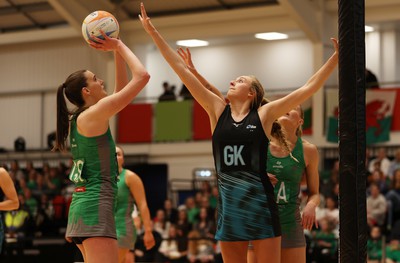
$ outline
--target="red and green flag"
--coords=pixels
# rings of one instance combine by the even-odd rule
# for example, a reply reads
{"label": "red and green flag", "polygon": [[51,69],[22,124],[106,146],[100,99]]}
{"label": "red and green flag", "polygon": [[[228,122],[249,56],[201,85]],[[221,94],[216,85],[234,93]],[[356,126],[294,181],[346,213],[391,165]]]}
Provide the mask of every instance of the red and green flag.
{"label": "red and green flag", "polygon": [[[365,110],[366,114],[366,141],[367,145],[378,143],[386,142],[390,140],[390,132],[393,114],[393,110],[395,105],[396,95],[396,91],[386,91],[381,89],[379,90],[366,90],[366,106]],[[326,97],[327,141],[332,142],[338,142],[339,128],[339,124],[338,119],[339,115],[338,100],[338,90],[327,90]]]}

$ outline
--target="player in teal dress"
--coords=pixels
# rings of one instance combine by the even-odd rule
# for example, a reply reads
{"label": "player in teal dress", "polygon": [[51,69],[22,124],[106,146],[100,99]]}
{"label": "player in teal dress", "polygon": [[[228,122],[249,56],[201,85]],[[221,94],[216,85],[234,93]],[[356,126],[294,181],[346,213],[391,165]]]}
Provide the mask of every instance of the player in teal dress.
{"label": "player in teal dress", "polygon": [[[110,38],[103,34],[104,40],[95,37],[96,42],[91,42],[90,46],[96,49],[104,51],[113,51],[115,60],[116,74],[116,81],[114,92],[108,96],[104,86],[104,81],[88,70],[81,70],[71,74],[63,84],[59,86],[57,93],[57,125],[55,150],[66,151],[67,147],[66,141],[69,134],[73,165],[69,178],[76,185],[69,212],[66,237],[69,242],[74,242],[80,250],[86,262],[113,263],[118,261],[118,250],[114,217],[116,200],[118,168],[116,157],[115,146],[109,127],[109,119],[120,111],[133,100],[138,93],[142,90],[149,80],[149,75],[139,60],[121,40],[114,38]],[[73,111],[68,110],[65,98],[76,107]],[[126,63],[130,70],[132,79],[128,81],[128,73],[126,69]]]}
{"label": "player in teal dress", "polygon": [[134,262],[133,254],[128,251],[132,249],[133,251],[136,239],[136,230],[133,221],[132,214],[134,205],[136,205],[140,213],[141,220],[143,221],[144,233],[144,244],[146,249],[150,249],[156,244],[152,232],[152,225],[149,210],[147,204],[144,186],[139,176],[135,173],[127,169],[123,168],[124,162],[124,153],[121,147],[116,147],[119,174],[118,187],[117,206],[115,216],[117,234],[119,251],[118,252],[119,263]]}
{"label": "player in teal dress", "polygon": [[185,62],[175,50],[171,48],[150,21],[143,4],[141,4],[141,13],[139,17],[144,28],[169,64],[194,97],[208,114],[213,134],[213,150],[216,169],[218,176],[219,197],[217,210],[218,214],[216,237],[220,242],[222,254],[224,262],[235,263],[242,263],[247,261],[247,250],[249,241],[253,241],[255,256],[259,262],[265,262],[276,263],[280,262],[280,253],[281,243],[279,218],[272,185],[267,176],[266,167],[267,150],[266,146],[271,135],[272,126],[276,119],[311,97],[323,84],[334,70],[338,62],[338,48],[337,41],[333,40],[335,51],[329,60],[322,67],[305,85],[281,99],[260,106],[264,96],[264,88],[254,76],[243,75],[238,77],[230,82],[227,97],[229,104],[223,99],[212,92],[190,70]]}

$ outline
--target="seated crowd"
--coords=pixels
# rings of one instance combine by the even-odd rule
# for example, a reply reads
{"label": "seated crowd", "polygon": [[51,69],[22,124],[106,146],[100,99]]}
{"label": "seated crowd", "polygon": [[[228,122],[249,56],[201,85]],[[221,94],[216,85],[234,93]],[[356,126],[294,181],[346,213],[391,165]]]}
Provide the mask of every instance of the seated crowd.
{"label": "seated crowd", "polygon": [[387,148],[382,147],[377,150],[376,156],[370,158],[370,152],[367,148],[367,203],[367,221],[369,232],[367,249],[368,259],[368,263],[381,262],[385,258],[385,262],[391,263],[394,262],[400,262],[400,171],[400,148],[395,151],[392,158],[387,157]]}
{"label": "seated crowd", "polygon": [[[218,193],[218,188],[206,180],[193,196],[187,197],[183,204],[176,204],[171,200],[165,200],[164,207],[159,207],[153,218],[153,234],[156,240],[156,246],[149,251],[144,250],[143,233],[140,217],[137,213],[133,215],[137,230],[137,241],[133,252],[138,262],[222,262],[219,243],[214,240],[214,236],[216,229],[216,212]],[[64,237],[69,205],[75,187],[68,179],[69,167],[62,162],[56,167],[51,167],[46,162],[40,169],[34,168],[32,162],[26,162],[25,169],[20,169],[18,162],[14,160],[9,167],[3,165],[9,172],[15,184],[21,205],[18,210],[3,213],[6,238],[21,238],[26,242],[41,237]],[[379,262],[384,254],[388,262],[400,262],[400,149],[396,151],[392,160],[387,157],[385,147],[377,150],[377,156],[372,158],[367,155],[367,220],[370,231],[368,245],[368,262]],[[319,227],[305,233],[307,241],[307,262],[337,262],[339,229],[339,211],[338,207],[339,185],[339,162],[337,160],[327,176],[320,176],[320,188],[321,202],[316,212],[316,217]],[[300,205],[303,208],[307,201],[307,188],[305,183],[301,188]],[[382,251],[382,235],[386,245],[385,251]]]}

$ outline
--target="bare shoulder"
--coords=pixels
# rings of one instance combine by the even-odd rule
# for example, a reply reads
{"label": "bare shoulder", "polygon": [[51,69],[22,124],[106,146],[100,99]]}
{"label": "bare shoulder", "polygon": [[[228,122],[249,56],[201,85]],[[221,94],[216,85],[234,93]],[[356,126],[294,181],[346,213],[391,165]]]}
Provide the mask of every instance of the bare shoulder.
{"label": "bare shoulder", "polygon": [[302,139],[303,147],[304,148],[308,148],[314,150],[318,150],[318,149],[315,144],[312,143],[304,139]]}
{"label": "bare shoulder", "polygon": [[307,156],[315,157],[319,155],[318,148],[314,144],[309,142],[309,141],[302,139],[303,147],[304,154]]}
{"label": "bare shoulder", "polygon": [[7,170],[2,167],[0,167],[0,180],[6,176],[8,176],[8,174]]}
{"label": "bare shoulder", "polygon": [[7,170],[2,167],[0,167],[0,186],[5,184],[9,182],[12,182],[12,180],[8,172],[7,171]]}
{"label": "bare shoulder", "polygon": [[139,176],[134,172],[130,170],[126,169],[125,176],[125,180],[128,185],[131,184],[136,184],[137,182],[141,182],[141,180]]}
{"label": "bare shoulder", "polygon": [[263,105],[258,108],[258,113],[262,122],[264,122],[267,117],[270,106],[270,103],[268,103]]}

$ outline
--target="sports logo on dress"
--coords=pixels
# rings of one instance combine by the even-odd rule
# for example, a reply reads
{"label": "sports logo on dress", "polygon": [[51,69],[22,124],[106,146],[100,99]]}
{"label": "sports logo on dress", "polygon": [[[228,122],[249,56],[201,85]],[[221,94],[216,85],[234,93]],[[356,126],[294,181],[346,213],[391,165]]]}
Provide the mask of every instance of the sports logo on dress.
{"label": "sports logo on dress", "polygon": [[246,129],[250,131],[251,132],[252,132],[258,127],[255,125],[250,124],[246,126]]}
{"label": "sports logo on dress", "polygon": [[82,159],[74,159],[73,162],[73,166],[69,175],[69,178],[72,182],[77,183],[81,183],[86,182],[86,180],[82,178],[82,171],[84,164],[84,160]]}

